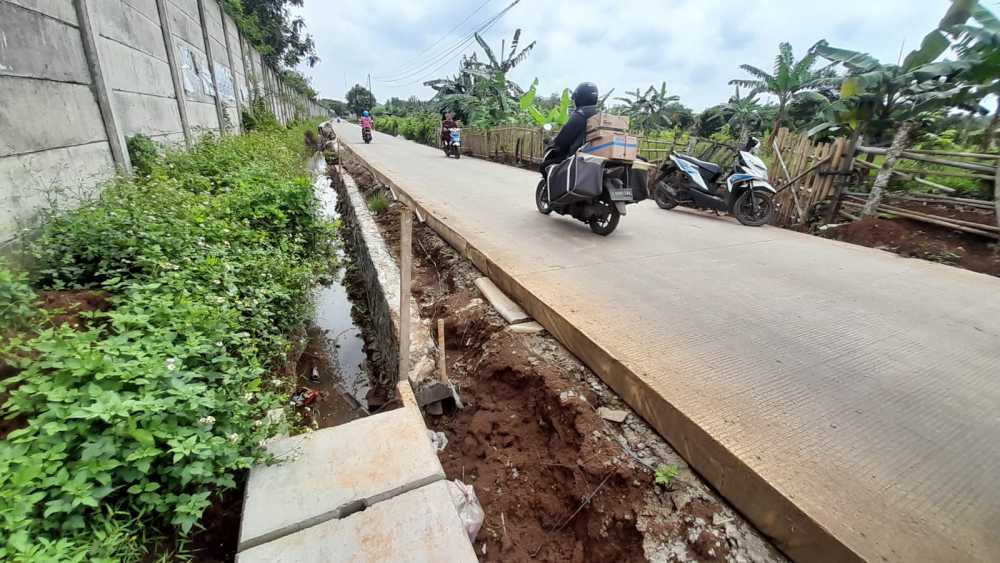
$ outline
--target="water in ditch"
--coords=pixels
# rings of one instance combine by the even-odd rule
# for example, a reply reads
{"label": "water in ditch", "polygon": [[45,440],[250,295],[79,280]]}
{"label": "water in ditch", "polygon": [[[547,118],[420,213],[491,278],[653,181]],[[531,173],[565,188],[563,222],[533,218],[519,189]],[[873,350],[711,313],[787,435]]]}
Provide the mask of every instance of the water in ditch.
{"label": "water in ditch", "polygon": [[[313,294],[315,316],[307,331],[307,345],[299,361],[298,370],[300,385],[319,394],[308,400],[309,414],[320,428],[335,426],[367,414],[366,396],[370,388],[363,333],[352,317],[352,303],[349,298],[344,279],[348,257],[339,245],[335,254],[339,265],[330,284],[316,287]],[[332,220],[339,218],[336,210],[337,196],[336,192],[321,175],[316,184],[316,193],[326,217]],[[317,171],[322,170],[324,163],[316,162],[313,166]]]}

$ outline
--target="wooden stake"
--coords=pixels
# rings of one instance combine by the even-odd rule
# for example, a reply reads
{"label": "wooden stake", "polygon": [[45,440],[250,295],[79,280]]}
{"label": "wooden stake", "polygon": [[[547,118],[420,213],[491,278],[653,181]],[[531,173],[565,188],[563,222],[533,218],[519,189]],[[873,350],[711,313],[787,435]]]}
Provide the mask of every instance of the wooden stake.
{"label": "wooden stake", "polygon": [[439,373],[441,381],[447,384],[449,381],[447,376],[446,355],[444,328],[444,319],[438,319],[437,324],[439,355]]}
{"label": "wooden stake", "polygon": [[400,224],[400,311],[399,360],[398,381],[408,377],[409,372],[410,340],[410,302],[412,258],[412,213],[410,209],[404,206],[401,211]]}

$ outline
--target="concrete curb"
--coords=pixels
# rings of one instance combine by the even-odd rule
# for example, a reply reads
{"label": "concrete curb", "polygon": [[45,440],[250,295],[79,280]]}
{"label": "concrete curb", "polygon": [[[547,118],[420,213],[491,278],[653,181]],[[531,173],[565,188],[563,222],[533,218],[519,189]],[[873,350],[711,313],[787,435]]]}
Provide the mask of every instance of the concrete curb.
{"label": "concrete curb", "polygon": [[[350,174],[340,171],[341,182],[334,183],[338,193],[338,210],[348,229],[351,244],[357,255],[357,264],[366,283],[366,300],[374,326],[374,336],[381,354],[380,367],[386,373],[398,375],[398,338],[400,321],[399,302],[400,273],[396,261],[390,253],[364,198]],[[418,303],[411,297],[410,371],[408,375],[418,405],[423,406],[452,397],[450,389],[437,379],[435,368],[438,351],[428,321],[420,318]]]}

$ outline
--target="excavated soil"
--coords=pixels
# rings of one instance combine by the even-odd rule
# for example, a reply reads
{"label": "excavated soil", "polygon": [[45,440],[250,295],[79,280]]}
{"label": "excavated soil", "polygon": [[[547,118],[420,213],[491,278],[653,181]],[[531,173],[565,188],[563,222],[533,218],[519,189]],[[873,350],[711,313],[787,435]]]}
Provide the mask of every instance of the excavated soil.
{"label": "excavated soil", "polygon": [[[458,479],[473,485],[487,517],[473,545],[480,560],[509,562],[754,561],[783,561],[782,556],[690,470],[681,458],[603,383],[546,332],[523,334],[513,332],[477,290],[473,282],[481,275],[427,226],[414,225],[413,293],[424,319],[444,321],[447,373],[458,388],[464,408],[446,410],[445,415],[428,417],[428,427],[447,436],[448,445],[439,455],[449,479]],[[391,252],[398,252],[398,203],[376,218]],[[383,188],[358,163],[345,159],[344,165],[366,195]],[[667,487],[654,484],[654,469],[666,465],[676,466],[679,476]],[[597,414],[600,406],[627,412],[624,423],[611,423]]]}
{"label": "excavated soil", "polygon": [[[1000,244],[992,239],[976,235],[964,233],[947,228],[903,218],[886,219],[882,218],[866,218],[861,220],[825,230],[822,236],[864,246],[886,250],[907,257],[925,259],[995,276],[1000,276]],[[971,221],[970,213],[954,212],[955,217]]]}

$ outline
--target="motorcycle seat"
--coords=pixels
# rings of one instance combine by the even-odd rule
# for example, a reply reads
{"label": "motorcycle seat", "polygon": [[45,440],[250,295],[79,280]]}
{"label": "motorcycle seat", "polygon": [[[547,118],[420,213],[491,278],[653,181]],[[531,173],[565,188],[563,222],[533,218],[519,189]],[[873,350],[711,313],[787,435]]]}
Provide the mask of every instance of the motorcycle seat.
{"label": "motorcycle seat", "polygon": [[703,161],[688,155],[677,153],[676,157],[680,158],[697,166],[715,176],[721,174],[723,170],[721,166],[705,161]]}

